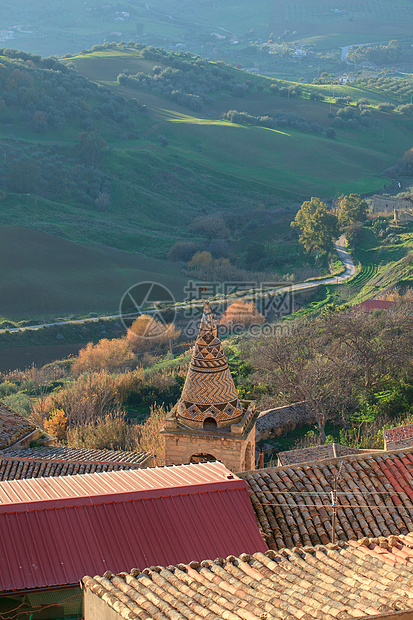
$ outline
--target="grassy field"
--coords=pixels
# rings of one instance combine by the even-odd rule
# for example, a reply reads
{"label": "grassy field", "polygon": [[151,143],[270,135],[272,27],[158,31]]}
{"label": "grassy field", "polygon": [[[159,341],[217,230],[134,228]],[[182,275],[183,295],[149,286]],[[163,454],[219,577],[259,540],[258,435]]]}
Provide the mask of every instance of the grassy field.
{"label": "grassy field", "polygon": [[[178,241],[193,240],[187,226],[197,217],[211,213],[251,218],[259,210],[267,212],[274,222],[268,228],[273,240],[262,232],[234,232],[231,260],[242,261],[246,246],[252,240],[283,245],[277,230],[277,210],[286,208],[291,219],[302,201],[314,195],[330,199],[342,193],[378,191],[388,181],[380,173],[395,162],[411,145],[413,137],[413,118],[394,112],[379,112],[374,106],[387,96],[376,92],[370,108],[380,125],[366,129],[337,129],[336,138],[288,127],[273,129],[251,125],[241,125],[222,120],[222,113],[234,108],[255,115],[275,115],[280,112],[299,114],[326,127],[332,122],[328,114],[340,106],[332,101],[339,95],[352,94],[354,101],[366,95],[361,88],[303,85],[302,97],[288,99],[269,93],[270,80],[260,76],[247,75],[254,87],[245,97],[235,97],[225,90],[214,92],[210,102],[199,114],[152,93],[119,86],[115,80],[118,73],[128,67],[130,71],[151,71],[155,63],[143,58],[140,52],[118,48],[67,59],[89,78],[105,83],[116,93],[139,99],[148,105],[148,112],[136,111],[135,116],[142,138],[123,139],[121,135],[97,125],[108,143],[98,167],[111,186],[111,203],[99,209],[94,202],[83,203],[71,196],[53,200],[31,193],[9,193],[1,200],[2,230],[1,264],[16,265],[3,271],[1,316],[13,318],[114,310],[121,294],[131,284],[146,279],[165,281],[176,295],[183,281],[179,265],[165,261],[169,249]],[[69,122],[62,133],[15,135],[15,128],[7,121],[14,111],[7,107],[0,129],[0,137],[24,145],[36,141],[44,150],[59,141],[62,153],[72,154],[81,125]],[[286,262],[277,270],[282,276],[291,262],[286,247],[280,255]],[[241,83],[247,77],[244,72],[229,67],[229,74]],[[325,95],[325,101],[309,101],[309,93],[317,90]],[[287,273],[304,266],[304,257],[300,255]],[[30,291],[31,304],[21,303],[26,289]],[[160,145],[159,133],[167,139],[167,146]],[[297,244],[295,240],[290,246],[294,254]],[[32,240],[28,229],[35,229]],[[23,228],[15,229],[16,221]]]}
{"label": "grassy field", "polygon": [[178,299],[183,299],[183,287],[186,281],[176,264],[93,244],[77,244],[53,235],[20,227],[0,226],[0,264],[2,268],[0,283],[0,312],[2,319],[20,319],[40,317],[55,317],[88,313],[93,310],[100,313],[114,313],[118,311],[121,298],[125,291],[135,283],[153,279],[167,286]]}
{"label": "grassy field", "polygon": [[[3,3],[0,7],[0,18],[4,29],[11,29],[15,37],[5,45],[46,55],[73,53],[106,41],[134,41],[171,48],[177,45],[213,59],[222,59],[245,66],[253,66],[257,59],[248,54],[249,41],[266,41],[271,33],[297,45],[308,45],[320,50],[359,43],[382,41],[411,35],[413,16],[412,9],[396,0],[378,0],[360,3],[348,2],[342,6],[332,1],[316,0],[310,4],[305,0],[259,0],[252,5],[248,0],[154,0],[149,3],[139,3],[126,0],[121,4],[114,0],[108,0],[104,5],[98,0],[50,0],[46,3],[34,3],[29,0],[20,0],[17,4]],[[290,78],[295,72],[294,63],[288,63]],[[227,38],[219,41],[210,34],[217,33]],[[237,45],[231,44],[230,39],[238,41]],[[268,57],[264,62],[271,65]]]}
{"label": "grassy field", "polygon": [[[385,184],[379,173],[393,164],[400,155],[411,146],[413,134],[413,121],[395,113],[391,114],[377,113],[381,126],[376,130],[338,130],[336,140],[331,140],[325,137],[291,129],[279,130],[237,125],[219,120],[222,114],[231,108],[257,115],[273,115],[280,111],[303,115],[311,122],[330,124],[329,113],[338,109],[339,105],[331,103],[335,97],[351,94],[355,100],[367,96],[365,91],[347,86],[303,86],[303,98],[290,100],[272,95],[268,90],[271,81],[256,77],[256,81],[266,86],[264,92],[253,91],[242,99],[218,93],[204,112],[195,114],[180,106],[145,91],[123,87],[119,90],[125,96],[136,96],[151,107],[151,114],[154,125],[146,134],[150,142],[160,132],[169,139],[168,152],[215,171],[224,172],[234,177],[253,181],[271,187],[278,193],[296,194],[299,198],[317,193],[325,197],[337,195],[349,191],[364,192],[375,191]],[[123,58],[116,49],[114,55],[111,50],[72,58],[71,62],[90,79],[101,80],[107,63],[110,68],[105,83],[116,91],[120,88],[114,81],[115,73],[122,70],[125,61],[142,69],[141,61],[132,59],[139,53],[127,51]],[[317,88],[327,99],[323,102],[308,101],[308,93]],[[387,96],[374,93],[373,101],[385,101]],[[246,74],[233,70],[241,81]],[[144,150],[145,146],[142,140],[139,149]]]}

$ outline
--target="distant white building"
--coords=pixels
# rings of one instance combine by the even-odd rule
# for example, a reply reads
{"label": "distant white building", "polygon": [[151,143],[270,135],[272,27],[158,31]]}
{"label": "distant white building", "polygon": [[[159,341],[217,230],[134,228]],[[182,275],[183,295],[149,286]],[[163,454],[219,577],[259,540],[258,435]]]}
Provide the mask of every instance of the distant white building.
{"label": "distant white building", "polygon": [[10,40],[14,38],[14,32],[10,30],[0,30],[0,41],[5,41]]}

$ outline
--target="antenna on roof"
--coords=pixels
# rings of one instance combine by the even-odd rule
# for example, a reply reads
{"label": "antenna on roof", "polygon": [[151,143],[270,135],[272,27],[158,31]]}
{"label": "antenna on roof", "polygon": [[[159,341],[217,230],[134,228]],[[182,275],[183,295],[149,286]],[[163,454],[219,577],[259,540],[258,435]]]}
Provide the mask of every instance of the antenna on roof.
{"label": "antenna on roof", "polygon": [[332,543],[335,544],[336,542],[336,518],[338,505],[337,502],[337,483],[339,478],[340,478],[342,466],[343,466],[343,462],[341,462],[339,470],[337,476],[334,477],[334,486],[331,492],[331,506],[333,510],[332,521]]}

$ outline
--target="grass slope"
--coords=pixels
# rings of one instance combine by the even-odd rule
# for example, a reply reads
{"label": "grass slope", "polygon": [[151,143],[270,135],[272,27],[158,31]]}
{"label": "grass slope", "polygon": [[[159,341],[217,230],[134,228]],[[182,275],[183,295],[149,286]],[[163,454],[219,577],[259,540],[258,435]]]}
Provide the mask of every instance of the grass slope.
{"label": "grass slope", "polygon": [[45,233],[24,228],[2,225],[0,229],[0,265],[8,269],[2,268],[0,283],[1,314],[3,319],[18,319],[88,313],[92,310],[102,313],[113,313],[117,311],[122,296],[131,285],[147,280],[149,276],[171,288],[177,299],[183,299],[183,287],[186,281],[180,273],[176,264],[93,244],[79,244]]}
{"label": "grass slope", "polygon": [[[42,243],[54,251],[35,269],[39,233],[33,233],[33,243],[16,241],[16,246],[31,248],[31,253],[16,254],[13,259],[20,268],[4,269],[1,315],[14,317],[72,312],[113,310],[114,302],[130,283],[159,278],[160,271],[168,275],[168,285],[172,287],[183,280],[177,265],[129,256],[130,272],[104,253],[104,261],[97,260],[97,248],[84,259],[82,269],[68,270],[70,260],[53,263],[58,243],[76,242],[83,245],[92,242],[163,260],[176,241],[193,239],[187,225],[196,217],[210,213],[246,215],[261,209],[273,212],[295,201],[296,205],[313,195],[330,198],[341,193],[376,191],[387,181],[379,174],[395,162],[412,144],[413,120],[400,114],[373,111],[381,123],[379,129],[337,130],[337,139],[331,140],[322,135],[286,127],[274,129],[249,125],[237,125],[221,119],[222,113],[230,109],[246,110],[255,116],[288,112],[305,115],[309,122],[329,123],[328,112],[339,107],[332,102],[333,95],[351,93],[355,99],[365,96],[363,90],[347,87],[303,86],[303,96],[291,100],[269,93],[270,80],[230,68],[224,70],[239,83],[250,78],[254,86],[244,98],[232,96],[230,89],[217,91],[201,112],[196,113],[158,95],[117,85],[116,75],[126,69],[151,71],[155,62],[146,60],[139,51],[119,48],[67,59],[89,78],[102,81],[116,93],[132,99],[137,97],[150,106],[146,113],[135,106],[127,108],[141,132],[141,140],[129,135],[125,139],[114,121],[91,117],[92,127],[104,136],[107,146],[99,163],[97,183],[110,184],[111,203],[98,207],[94,199],[86,202],[69,188],[54,198],[34,191],[17,192],[8,189],[0,204],[3,226],[21,225],[54,236]],[[74,157],[82,125],[80,119],[69,120],[60,134],[50,129],[43,134],[21,129],[20,116],[11,104],[0,110],[0,137],[14,148],[27,149],[36,142],[35,150],[25,153],[42,164],[43,152],[48,151],[47,165],[53,165],[53,174]],[[98,92],[79,84],[88,98],[83,107],[86,111],[99,105]],[[22,290],[40,291],[32,308],[20,303]],[[243,252],[252,235],[237,235],[236,252]],[[309,101],[310,90],[318,90],[327,96],[324,102]],[[17,65],[30,72],[30,62],[5,58],[5,63]],[[40,93],[43,87],[41,72],[36,74],[31,87]],[[9,256],[8,235],[4,235],[3,266]],[[34,266],[26,279],[21,275],[25,264]],[[104,294],[100,277],[104,275],[110,283]],[[160,133],[168,139],[168,146],[162,147],[158,139]],[[77,246],[68,245],[67,250],[69,256],[75,256]],[[53,83],[44,86],[49,97],[53,97]],[[59,75],[52,70],[47,75],[55,80]],[[375,93],[374,103],[380,99],[380,93]],[[17,299],[13,307],[11,290]],[[11,162],[7,152],[3,162]],[[56,235],[68,240],[58,242]],[[117,105],[127,106],[121,99]],[[76,285],[80,291],[76,300]]]}
{"label": "grass slope", "polygon": [[[337,96],[351,95],[355,101],[367,96],[363,89],[346,86],[303,86],[302,98],[288,100],[270,93],[268,89],[271,82],[258,76],[247,77],[264,88],[263,93],[253,89],[246,97],[233,97],[223,91],[214,95],[210,104],[201,113],[193,113],[175,103],[148,92],[117,85],[114,75],[124,70],[149,72],[157,62],[139,58],[140,53],[126,49],[123,56],[118,50],[109,50],[75,57],[71,60],[82,73],[92,80],[101,80],[108,66],[104,83],[126,97],[136,97],[150,106],[153,128],[146,131],[148,139],[164,133],[169,141],[168,151],[208,168],[269,186],[276,192],[294,194],[299,198],[315,194],[329,197],[352,191],[361,192],[375,191],[386,183],[380,177],[381,172],[393,164],[411,145],[413,138],[413,120],[396,113],[374,112],[381,124],[377,129],[337,130],[336,140],[330,140],[324,136],[292,129],[276,130],[230,123],[220,120],[224,112],[234,109],[256,115],[274,115],[280,112],[298,114],[306,117],[310,121],[328,127],[331,121],[328,115],[341,107],[333,102]],[[387,101],[389,96],[367,93],[373,106],[382,101]],[[324,102],[309,101],[310,91],[319,91],[326,97]],[[232,75],[241,83],[246,77],[244,72],[232,69]],[[146,148],[142,141],[141,149]]]}
{"label": "grass slope", "polygon": [[359,272],[347,285],[356,303],[389,292],[395,288],[411,287],[413,283],[413,262],[410,257],[413,250],[413,228],[410,224],[406,231],[399,232],[384,239],[377,239],[370,227],[363,227],[361,239],[355,252],[356,257],[360,260],[362,266]]}

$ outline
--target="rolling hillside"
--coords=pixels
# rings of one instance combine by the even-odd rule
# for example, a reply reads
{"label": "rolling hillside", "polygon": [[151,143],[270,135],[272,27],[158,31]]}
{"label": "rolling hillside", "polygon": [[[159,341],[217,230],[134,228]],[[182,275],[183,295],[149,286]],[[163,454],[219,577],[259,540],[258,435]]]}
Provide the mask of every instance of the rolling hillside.
{"label": "rolling hillside", "polygon": [[[278,274],[292,273],[309,262],[288,227],[296,208],[313,194],[329,200],[342,193],[376,191],[389,181],[380,174],[395,163],[413,142],[413,118],[410,112],[380,111],[377,105],[391,99],[391,93],[368,92],[360,86],[303,85],[251,75],[220,63],[210,63],[186,54],[172,54],[139,45],[133,49],[124,46],[107,48],[58,61],[0,49],[0,181],[3,188],[0,204],[3,226],[24,227],[54,236],[43,243],[58,248],[59,238],[82,244],[95,243],[131,253],[132,274],[140,279],[158,278],[162,269],[168,276],[171,289],[182,285],[180,266],[167,260],[168,253],[176,243],[194,241],[207,250],[211,241],[187,229],[196,218],[211,215],[222,217],[229,227],[231,237],[227,253],[232,263],[243,268],[246,248],[251,241],[264,242],[269,255],[266,268],[276,269]],[[100,287],[85,306],[81,293],[73,304],[52,304],[45,313],[99,311],[114,310],[111,294],[104,300]],[[82,264],[85,292],[96,268],[96,250]],[[6,318],[27,316],[27,305],[18,301],[0,314]],[[326,135],[339,111],[348,109],[333,138]],[[47,260],[33,277],[32,283],[49,280]],[[12,269],[3,294],[11,300],[14,278]],[[18,246],[21,232],[11,227],[7,238]],[[36,244],[28,243],[24,261],[31,262],[30,247],[35,258]],[[283,247],[283,254],[271,263],[274,248]],[[368,96],[370,103],[358,108],[357,102]],[[115,260],[108,273],[120,274]],[[228,114],[231,110],[246,113],[240,118]],[[339,98],[352,97],[345,109]],[[365,110],[367,123],[356,121]],[[156,265],[143,257],[159,260]]]}

